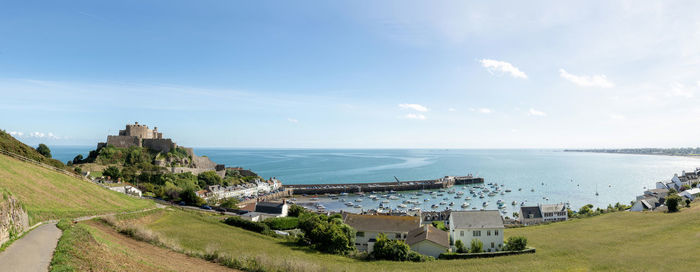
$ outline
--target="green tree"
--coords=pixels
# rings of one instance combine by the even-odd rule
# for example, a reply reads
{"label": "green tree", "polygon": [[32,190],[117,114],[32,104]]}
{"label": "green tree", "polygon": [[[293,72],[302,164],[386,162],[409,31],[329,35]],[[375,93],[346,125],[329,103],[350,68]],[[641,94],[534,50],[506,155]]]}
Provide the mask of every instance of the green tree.
{"label": "green tree", "polygon": [[227,198],[222,201],[219,205],[221,207],[229,209],[238,209],[238,205],[239,201],[237,198],[231,197],[232,198]]}
{"label": "green tree", "polygon": [[181,201],[183,201],[189,205],[194,205],[198,206],[203,205],[205,201],[197,195],[193,188],[188,188],[184,190],[179,194]]}
{"label": "green tree", "polygon": [[345,254],[354,250],[354,245],[355,231],[350,226],[343,224],[341,220],[336,217],[329,217],[312,213],[303,213],[299,218],[299,227],[304,233],[302,242],[315,248],[321,251],[336,254]]}
{"label": "green tree", "polygon": [[199,187],[204,188],[208,185],[218,185],[222,184],[222,178],[214,171],[207,171],[201,173],[197,175],[197,178],[199,182]]}
{"label": "green tree", "polygon": [[121,177],[121,172],[119,168],[115,166],[108,166],[103,172],[103,176],[109,177],[113,180],[116,180]]}
{"label": "green tree", "polygon": [[467,253],[468,251],[464,244],[461,240],[457,240],[455,243],[455,245],[457,253]]}
{"label": "green tree", "polygon": [[512,215],[514,219],[517,219],[519,217],[519,213],[517,212],[513,212]]}
{"label": "green tree", "polygon": [[75,157],[74,158],[72,162],[74,164],[79,164],[83,161],[83,157],[82,154],[79,154]]}
{"label": "green tree", "polygon": [[480,240],[476,239],[472,239],[471,243],[470,252],[471,253],[479,253],[483,251],[483,244]]}
{"label": "green tree", "polygon": [[691,200],[689,199],[685,199],[686,207],[690,207]]}
{"label": "green tree", "polygon": [[298,217],[303,214],[307,212],[305,208],[299,205],[293,204],[289,207],[288,212],[288,216],[294,217]]}
{"label": "green tree", "polygon": [[680,189],[681,193],[682,192],[686,190],[690,189],[690,186],[686,184],[683,184]]}
{"label": "green tree", "polygon": [[46,158],[51,158],[52,156],[49,147],[42,143],[37,146],[36,151]]}
{"label": "green tree", "polygon": [[515,251],[520,251],[525,249],[527,245],[527,240],[528,239],[523,236],[512,236],[507,239],[506,246],[506,250]]}
{"label": "green tree", "polygon": [[679,207],[678,207],[682,200],[678,195],[669,195],[666,197],[665,204],[668,208],[668,212],[677,212],[679,209]]}
{"label": "green tree", "polygon": [[593,208],[594,207],[592,204],[588,204],[583,206],[582,206],[579,211],[578,214],[584,216],[588,216],[593,214],[594,213]]}
{"label": "green tree", "polygon": [[403,241],[399,240],[391,240],[387,238],[385,234],[381,233],[377,235],[375,244],[374,245],[372,253],[375,259],[384,260],[403,261],[408,260],[410,251],[410,247]]}
{"label": "green tree", "polygon": [[74,170],[74,172],[78,174],[82,174],[82,169],[79,167],[75,167]]}

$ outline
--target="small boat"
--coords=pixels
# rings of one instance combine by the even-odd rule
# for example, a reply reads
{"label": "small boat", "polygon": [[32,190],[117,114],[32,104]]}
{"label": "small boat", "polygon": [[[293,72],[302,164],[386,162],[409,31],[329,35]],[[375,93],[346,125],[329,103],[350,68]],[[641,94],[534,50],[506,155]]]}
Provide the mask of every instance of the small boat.
{"label": "small boat", "polygon": [[359,198],[354,201],[356,202],[361,202],[364,200],[361,198]]}
{"label": "small boat", "polygon": [[511,192],[511,190],[510,189],[506,189],[505,192]]}
{"label": "small boat", "polygon": [[484,207],[488,206],[490,204],[487,202],[483,202],[482,205]]}
{"label": "small boat", "polygon": [[532,192],[536,191],[533,189],[535,188],[531,189],[531,193]]}
{"label": "small boat", "polygon": [[491,192],[487,195],[491,197],[492,197],[496,195],[496,193],[492,192]]}
{"label": "small boat", "polygon": [[403,204],[399,204],[398,207],[403,208],[407,208],[407,205]]}
{"label": "small boat", "polygon": [[352,206],[355,205],[351,202],[346,202],[345,205],[348,206]]}
{"label": "small boat", "polygon": [[522,191],[522,188],[519,188],[518,191]]}
{"label": "small boat", "polygon": [[517,205],[517,203],[518,202],[514,201],[510,204],[513,205]]}
{"label": "small boat", "polygon": [[432,207],[431,208],[435,209],[439,208],[439,206],[435,204],[434,204],[430,206]]}
{"label": "small boat", "polygon": [[397,200],[400,199],[396,196],[393,196],[393,195],[389,197],[389,199],[393,200]]}
{"label": "small boat", "polygon": [[454,206],[454,202],[450,202],[449,205],[450,206]]}
{"label": "small boat", "polygon": [[470,197],[466,197],[465,200],[470,200],[473,198]]}
{"label": "small boat", "polygon": [[458,193],[457,191],[457,195],[461,195],[460,196],[464,194],[464,192],[463,191],[459,191]]}
{"label": "small boat", "polygon": [[466,202],[465,202],[460,206],[463,208],[465,208],[469,207],[470,204]]}
{"label": "small boat", "polygon": [[358,205],[354,205],[354,208],[362,208],[362,205],[356,204]]}
{"label": "small boat", "polygon": [[476,210],[477,208],[476,207],[472,207],[472,210]]}
{"label": "small boat", "polygon": [[426,199],[428,198],[424,199],[424,202],[426,202],[430,200],[431,199]]}
{"label": "small boat", "polygon": [[391,202],[388,200],[382,200],[381,203],[384,203],[387,204]]}
{"label": "small boat", "polygon": [[343,192],[339,194],[342,196],[346,196],[349,194],[345,192]]}
{"label": "small boat", "polygon": [[443,201],[443,202],[438,203],[441,205],[446,205],[447,203]]}
{"label": "small boat", "polygon": [[448,200],[450,199],[446,197],[444,198],[442,199],[444,200]]}
{"label": "small boat", "polygon": [[458,195],[457,194],[454,198],[456,199],[460,199],[462,197]]}

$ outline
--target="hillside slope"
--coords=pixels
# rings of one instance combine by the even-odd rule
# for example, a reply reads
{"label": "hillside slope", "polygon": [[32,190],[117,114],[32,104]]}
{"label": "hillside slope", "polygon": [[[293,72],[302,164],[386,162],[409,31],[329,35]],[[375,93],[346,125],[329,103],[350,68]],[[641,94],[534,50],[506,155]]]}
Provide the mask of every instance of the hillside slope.
{"label": "hillside slope", "polygon": [[59,168],[65,168],[62,162],[54,159],[47,158],[42,155],[36,151],[33,147],[27,145],[19,141],[7,133],[3,130],[0,130],[0,149],[8,152],[20,155],[27,158]]}
{"label": "hillside slope", "polygon": [[25,205],[29,215],[31,224],[44,220],[106,213],[113,212],[138,210],[153,206],[154,202],[135,198],[119,193],[105,189],[93,183],[40,167],[32,164],[26,163],[4,155],[0,155],[0,187],[8,190]]}
{"label": "hillside slope", "polygon": [[292,245],[281,239],[277,239],[223,224],[219,221],[220,217],[179,211],[164,211],[146,216],[136,221],[151,230],[169,239],[186,250],[206,252],[216,248],[220,253],[241,258],[253,258],[266,267],[274,269],[305,271],[466,271],[575,271],[685,271],[694,270],[694,265],[683,260],[693,260],[700,252],[700,206],[700,202],[694,202],[692,207],[673,214],[653,213],[618,212],[589,218],[538,226],[504,230],[506,236],[522,235],[528,238],[529,244],[537,249],[537,253],[493,258],[462,260],[440,260],[422,263],[379,261],[368,262],[340,256],[321,253]]}

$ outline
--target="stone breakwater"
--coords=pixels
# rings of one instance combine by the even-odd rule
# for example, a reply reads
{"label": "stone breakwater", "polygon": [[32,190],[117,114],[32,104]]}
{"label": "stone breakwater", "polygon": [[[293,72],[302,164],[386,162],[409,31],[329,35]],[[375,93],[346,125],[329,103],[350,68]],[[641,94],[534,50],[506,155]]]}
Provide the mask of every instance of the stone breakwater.
{"label": "stone breakwater", "polygon": [[1,245],[19,235],[29,227],[29,221],[28,214],[19,201],[7,192],[1,192],[2,196],[0,199],[0,245]]}
{"label": "stone breakwater", "polygon": [[299,195],[306,194],[325,194],[330,193],[334,194],[343,193],[374,192],[395,191],[404,191],[428,189],[437,189],[448,188],[456,184],[470,184],[483,183],[484,179],[479,177],[465,176],[445,176],[447,177],[431,180],[406,181],[388,182],[360,183],[340,184],[310,184],[284,185],[284,188],[293,190],[293,194]]}

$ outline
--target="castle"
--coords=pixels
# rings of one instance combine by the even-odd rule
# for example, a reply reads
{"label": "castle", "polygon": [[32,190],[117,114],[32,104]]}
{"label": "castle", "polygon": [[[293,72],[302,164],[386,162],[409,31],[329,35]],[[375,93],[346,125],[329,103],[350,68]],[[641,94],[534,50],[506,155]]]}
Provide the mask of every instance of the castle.
{"label": "castle", "polygon": [[164,139],[162,133],[157,131],[157,126],[152,130],[148,128],[148,126],[139,124],[137,121],[135,124],[127,124],[125,129],[119,131],[119,135],[109,135],[106,143],[98,143],[97,149],[109,145],[121,148],[128,148],[134,146],[145,147],[158,152],[166,153],[178,146],[169,138]]}
{"label": "castle", "polygon": [[144,147],[162,153],[167,153],[179,147],[185,150],[191,161],[184,161],[190,167],[176,166],[170,166],[168,161],[158,160],[154,162],[156,165],[168,168],[173,173],[177,173],[190,172],[196,174],[207,171],[214,170],[223,178],[225,174],[225,165],[221,164],[217,164],[210,160],[209,158],[195,155],[192,148],[180,147],[169,138],[163,138],[163,134],[155,127],[151,130],[146,125],[142,125],[137,122],[133,124],[127,124],[125,129],[119,131],[119,135],[108,135],[107,142],[98,143],[97,148],[98,150],[109,145],[120,148],[139,147]]}

